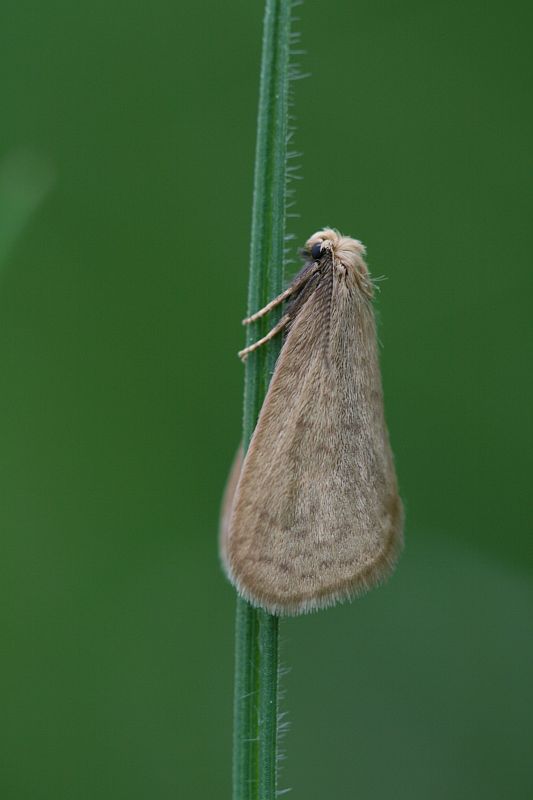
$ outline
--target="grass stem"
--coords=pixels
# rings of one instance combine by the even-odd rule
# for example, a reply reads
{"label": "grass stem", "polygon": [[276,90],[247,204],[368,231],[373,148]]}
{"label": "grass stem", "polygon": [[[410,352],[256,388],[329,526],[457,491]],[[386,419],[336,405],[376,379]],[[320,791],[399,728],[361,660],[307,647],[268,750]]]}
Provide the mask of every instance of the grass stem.
{"label": "grass stem", "polygon": [[[253,201],[248,304],[249,315],[263,306],[282,290],[285,231],[287,160],[290,28],[291,20],[291,0],[266,0],[263,35]],[[274,800],[276,793],[277,761],[278,649],[278,618],[251,606],[239,597],[237,601],[234,725],[233,800]],[[245,369],[243,436],[244,450],[248,447],[262,405],[281,344],[279,336],[249,355]],[[264,335],[280,316],[278,310],[248,326],[247,345]]]}

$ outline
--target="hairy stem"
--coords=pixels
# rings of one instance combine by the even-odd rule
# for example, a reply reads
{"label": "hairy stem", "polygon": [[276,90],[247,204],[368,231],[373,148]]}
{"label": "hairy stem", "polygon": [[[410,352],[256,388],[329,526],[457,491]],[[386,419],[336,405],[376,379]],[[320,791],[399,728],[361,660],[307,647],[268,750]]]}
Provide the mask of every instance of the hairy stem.
{"label": "hairy stem", "polygon": [[[266,0],[264,24],[254,184],[248,303],[248,315],[261,308],[282,290],[285,229],[288,116],[289,55],[291,10],[291,0]],[[278,618],[251,606],[239,597],[237,602],[234,728],[233,800],[274,800],[276,793],[278,674]],[[248,356],[245,371],[243,437],[244,450],[248,447],[280,348],[280,335]],[[267,319],[262,318],[248,326],[246,345],[262,337],[279,318],[280,311],[276,308]]]}

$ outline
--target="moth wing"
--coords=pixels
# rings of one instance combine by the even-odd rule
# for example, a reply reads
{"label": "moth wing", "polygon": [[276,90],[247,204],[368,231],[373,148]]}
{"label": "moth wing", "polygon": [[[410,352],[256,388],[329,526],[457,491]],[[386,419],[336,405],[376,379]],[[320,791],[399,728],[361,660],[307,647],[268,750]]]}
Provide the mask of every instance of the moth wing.
{"label": "moth wing", "polygon": [[233,460],[227,480],[222,499],[219,524],[219,551],[223,566],[227,570],[226,557],[228,550],[227,542],[229,537],[230,525],[234,499],[243,463],[243,448],[241,443],[238,448]]}
{"label": "moth wing", "polygon": [[222,541],[223,559],[230,579],[247,600],[277,614],[297,614],[324,607],[362,592],[384,579],[392,570],[402,545],[403,515],[384,416],[374,317],[371,305],[350,281],[338,277],[333,266],[293,321],[281,352],[238,480],[227,534]]}

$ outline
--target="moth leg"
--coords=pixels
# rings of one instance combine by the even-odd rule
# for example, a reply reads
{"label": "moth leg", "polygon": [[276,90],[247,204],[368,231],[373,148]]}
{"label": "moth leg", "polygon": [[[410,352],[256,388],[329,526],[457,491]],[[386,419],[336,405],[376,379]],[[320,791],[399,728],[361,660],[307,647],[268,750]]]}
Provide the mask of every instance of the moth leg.
{"label": "moth leg", "polygon": [[242,324],[246,325],[251,323],[264,316],[290,296],[295,290],[295,286],[291,285],[283,292],[261,309],[242,321]]}
{"label": "moth leg", "polygon": [[248,354],[252,352],[270,340],[286,326],[290,319],[290,314],[285,314],[275,326],[262,338],[239,352],[238,355],[242,361],[245,361]]}
{"label": "moth leg", "polygon": [[249,324],[264,316],[289,297],[300,289],[319,268],[318,264],[314,262],[307,265],[297,274],[288,288],[262,308],[247,318],[243,319],[243,324]]}

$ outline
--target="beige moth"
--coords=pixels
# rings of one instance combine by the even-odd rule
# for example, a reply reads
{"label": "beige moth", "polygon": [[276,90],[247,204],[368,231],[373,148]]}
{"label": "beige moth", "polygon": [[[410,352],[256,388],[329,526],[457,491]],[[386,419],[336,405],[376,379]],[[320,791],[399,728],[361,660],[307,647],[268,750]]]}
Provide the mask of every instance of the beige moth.
{"label": "beige moth", "polygon": [[240,352],[241,359],[283,330],[283,343],[246,457],[238,453],[228,481],[223,506],[220,541],[221,557],[227,575],[244,599],[277,615],[295,615],[323,608],[358,595],[383,581],[392,571],[403,545],[403,513],[384,413],[375,321],[372,303],[373,285],[364,259],[365,249],[362,243],[327,227],[311,236],[305,246],[306,263],[281,295],[243,322],[250,323],[284,302],[284,314],[267,336]]}

